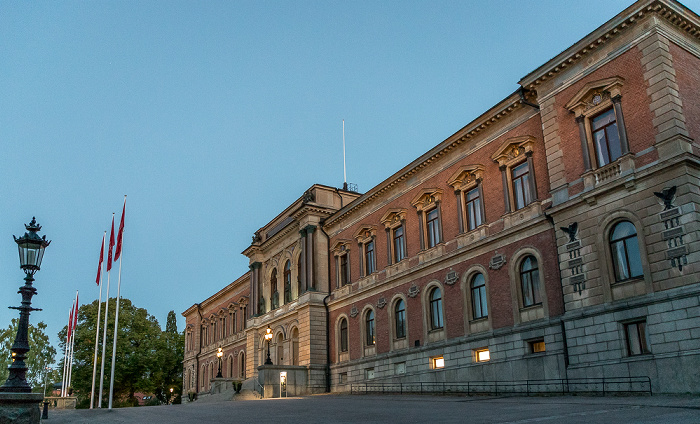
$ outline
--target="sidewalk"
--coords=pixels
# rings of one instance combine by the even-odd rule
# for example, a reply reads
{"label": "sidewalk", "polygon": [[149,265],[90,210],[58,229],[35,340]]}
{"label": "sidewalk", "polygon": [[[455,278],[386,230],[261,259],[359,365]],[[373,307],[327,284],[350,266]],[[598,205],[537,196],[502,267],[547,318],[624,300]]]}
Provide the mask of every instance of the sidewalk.
{"label": "sidewalk", "polygon": [[80,424],[145,423],[149,424],[215,422],[223,423],[253,421],[259,422],[310,423],[466,423],[562,423],[569,424],[612,423],[616,424],[631,423],[700,424],[700,396],[670,396],[666,395],[611,397],[566,396],[536,397],[437,396],[363,395],[333,395],[211,403],[113,409],[52,411],[47,422],[52,424],[71,423]]}

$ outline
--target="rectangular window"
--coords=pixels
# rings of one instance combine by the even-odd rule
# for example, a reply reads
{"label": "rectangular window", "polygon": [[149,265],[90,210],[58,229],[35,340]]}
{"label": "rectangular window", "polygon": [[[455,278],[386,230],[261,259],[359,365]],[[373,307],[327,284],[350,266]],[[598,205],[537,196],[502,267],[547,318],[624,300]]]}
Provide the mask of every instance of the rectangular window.
{"label": "rectangular window", "polygon": [[444,368],[445,364],[444,357],[442,356],[437,356],[435,357],[431,357],[430,360],[431,369],[439,369]]}
{"label": "rectangular window", "polygon": [[474,189],[465,194],[465,207],[467,218],[467,225],[468,231],[473,230],[482,224],[481,210],[479,192],[479,188],[474,188]]}
{"label": "rectangular window", "polygon": [[369,275],[375,272],[375,261],[374,240],[365,243],[365,265],[366,275]]}
{"label": "rectangular window", "polygon": [[475,362],[485,362],[490,360],[490,353],[488,348],[483,348],[481,349],[477,349],[473,351],[473,355]]}
{"label": "rectangular window", "polygon": [[347,382],[347,372],[344,372],[339,374],[339,383],[342,384],[348,383]]}
{"label": "rectangular window", "polygon": [[394,367],[395,374],[405,374],[406,372],[406,363],[404,362],[398,362],[400,363],[396,363]]}
{"label": "rectangular window", "polygon": [[617,124],[614,109],[612,108],[591,119],[591,128],[598,166],[602,167],[618,159],[622,154],[621,146]]}
{"label": "rectangular window", "polygon": [[394,262],[397,263],[404,259],[406,255],[405,251],[404,242],[404,230],[402,225],[393,230],[393,242],[394,258]]}
{"label": "rectangular window", "polygon": [[369,380],[369,379],[373,379],[375,375],[374,370],[374,368],[368,368],[366,369],[365,370],[365,378]]}
{"label": "rectangular window", "polygon": [[439,209],[435,208],[427,212],[426,223],[428,239],[428,248],[432,248],[440,242],[439,229],[439,219],[438,210]]}
{"label": "rectangular window", "polygon": [[530,354],[546,352],[545,351],[545,349],[546,351],[544,339],[535,339],[537,340],[532,340],[528,341],[528,349]]}
{"label": "rectangular window", "polygon": [[627,341],[628,355],[631,356],[640,355],[649,353],[649,351],[646,340],[645,321],[640,321],[636,322],[625,324],[625,332]]}
{"label": "rectangular window", "polygon": [[348,255],[346,254],[339,257],[340,267],[339,273],[340,275],[340,285],[342,286],[347,285],[349,281],[348,276],[349,275],[348,268]]}
{"label": "rectangular window", "polygon": [[512,175],[513,193],[515,204],[515,210],[521,209],[531,203],[532,199],[531,200],[530,180],[529,171],[530,173],[528,162],[525,162],[512,168]]}

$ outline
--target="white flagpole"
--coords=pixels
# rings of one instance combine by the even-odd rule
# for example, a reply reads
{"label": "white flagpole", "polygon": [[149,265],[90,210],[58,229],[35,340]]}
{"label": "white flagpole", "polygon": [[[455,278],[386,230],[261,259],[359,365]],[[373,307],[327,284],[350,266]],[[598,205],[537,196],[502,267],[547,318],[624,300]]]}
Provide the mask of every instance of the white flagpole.
{"label": "white flagpole", "polygon": [[[67,378],[66,368],[68,357],[68,350],[70,338],[68,337],[67,336],[66,343],[66,344],[64,352],[64,359],[63,374],[61,392],[61,397],[65,397],[66,385],[66,376]],[[69,329],[70,327],[70,316],[70,312],[69,315]]]}
{"label": "white flagpole", "polygon": [[74,345],[76,329],[77,325],[78,303],[78,291],[76,291],[76,298],[74,302],[74,306],[73,311],[74,311],[73,320],[73,330],[71,335],[70,358],[69,362],[68,383],[68,387],[70,387],[72,383],[72,370],[74,355]]}
{"label": "white flagpole", "polygon": [[[102,360],[101,367],[100,382],[99,397],[98,408],[102,407],[103,386],[104,378],[104,368],[106,353],[106,344],[107,330],[109,298],[110,280],[110,269],[107,272],[107,288],[105,309],[105,313],[103,333]],[[111,257],[111,244],[109,247],[108,258]],[[113,218],[112,223],[114,219],[114,213]]]}
{"label": "white flagpole", "polygon": [[[104,254],[100,259],[100,278],[99,285],[100,285],[98,305],[98,315],[96,323],[96,333],[94,353],[93,373],[92,380],[92,384],[90,402],[90,409],[93,409],[94,402],[95,388],[95,383],[97,367],[98,344],[99,340],[99,332],[101,313],[102,278],[102,273]],[[103,237],[102,253],[104,253],[105,242],[106,236],[106,230]]]}
{"label": "white flagpole", "polygon": [[[122,255],[120,254],[119,264],[118,283],[118,287],[116,303],[115,321],[113,341],[113,347],[111,369],[110,387],[109,402],[109,409],[112,409],[114,381],[115,365],[116,351],[117,343],[118,321],[119,315],[120,293],[121,272],[122,268]],[[122,250],[123,248],[123,233],[122,235]]]}
{"label": "white flagpole", "polygon": [[345,141],[344,122],[344,118],[342,122],[343,136],[343,159],[344,179],[344,190],[347,190],[347,186],[346,167],[346,162]]}

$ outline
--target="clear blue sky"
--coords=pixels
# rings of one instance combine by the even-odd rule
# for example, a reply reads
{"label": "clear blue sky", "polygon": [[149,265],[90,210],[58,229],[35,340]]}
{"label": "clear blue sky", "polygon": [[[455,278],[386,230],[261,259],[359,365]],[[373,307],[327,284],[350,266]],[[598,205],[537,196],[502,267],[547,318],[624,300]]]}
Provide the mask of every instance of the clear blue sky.
{"label": "clear blue sky", "polygon": [[[5,307],[20,304],[21,271],[12,235],[20,236],[34,215],[52,241],[36,279],[38,293],[32,305],[44,311],[31,314],[31,322],[45,321],[55,345],[77,289],[83,304],[97,299],[98,291],[94,282],[101,238],[110,223],[112,212],[120,213],[124,194],[128,194],[121,294],[147,310],[164,326],[168,311],[175,310],[182,330],[181,312],[194,303],[202,301],[247,271],[248,259],[239,253],[249,245],[253,233],[314,184],[343,185],[341,119],[346,121],[348,180],[366,191],[438,143],[518,88],[516,81],[623,10],[631,1],[423,1],[138,1],[0,2],[0,328],[18,313]],[[684,2],[698,12],[700,0]]]}

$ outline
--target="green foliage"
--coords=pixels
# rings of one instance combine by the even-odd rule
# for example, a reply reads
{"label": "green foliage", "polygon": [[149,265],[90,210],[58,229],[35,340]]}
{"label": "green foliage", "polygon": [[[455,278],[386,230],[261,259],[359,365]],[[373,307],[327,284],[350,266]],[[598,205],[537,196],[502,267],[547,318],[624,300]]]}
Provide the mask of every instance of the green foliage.
{"label": "green foliage", "polygon": [[[177,339],[170,333],[161,330],[157,320],[144,309],[134,306],[129,299],[121,298],[120,304],[115,367],[113,407],[132,406],[136,404],[135,393],[156,394],[163,391],[163,387],[170,384],[176,389],[179,394],[182,370],[181,363],[184,356],[184,340],[180,334]],[[88,406],[91,393],[98,301],[79,307],[77,331],[75,338],[72,384],[80,406]],[[103,386],[103,407],[108,404],[116,302],[116,298],[110,298]],[[103,325],[104,321],[104,302],[101,309],[99,343],[97,358],[97,372],[95,386],[95,396],[99,396]],[[66,339],[67,326],[58,334],[61,341]],[[178,365],[176,374],[172,369],[174,363]]]}
{"label": "green foliage", "polygon": [[[50,344],[49,337],[45,334],[46,324],[40,321],[35,327],[30,321],[28,334],[30,350],[27,355],[25,362],[28,368],[27,375],[27,381],[32,387],[34,392],[41,393],[44,389],[45,377],[48,377],[49,386],[53,382],[60,381],[60,375],[57,370],[53,369],[46,375],[46,367],[53,364],[56,353],[55,348]],[[3,385],[9,374],[8,368],[11,363],[11,348],[17,333],[19,319],[12,319],[10,326],[8,328],[0,330],[0,385]]]}

